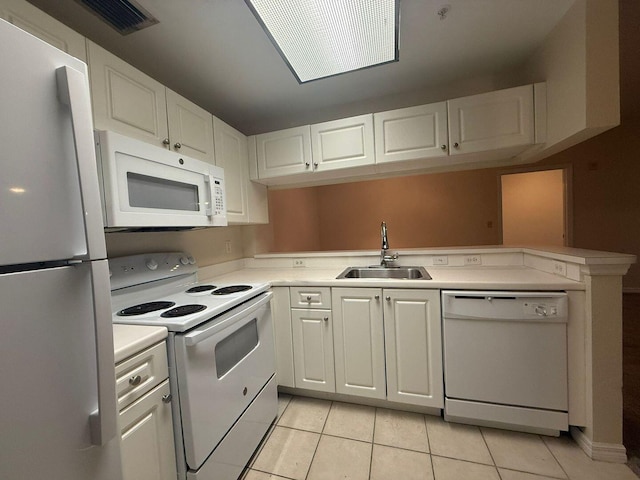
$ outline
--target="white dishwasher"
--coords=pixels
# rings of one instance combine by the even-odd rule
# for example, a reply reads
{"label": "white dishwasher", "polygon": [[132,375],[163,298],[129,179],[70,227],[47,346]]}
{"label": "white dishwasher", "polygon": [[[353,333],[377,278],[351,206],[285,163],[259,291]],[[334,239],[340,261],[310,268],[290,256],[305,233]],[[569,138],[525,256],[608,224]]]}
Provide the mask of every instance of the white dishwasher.
{"label": "white dishwasher", "polygon": [[445,420],[450,421],[518,430],[551,435],[568,430],[567,341],[568,303],[566,292],[442,291],[442,300],[445,388]]}

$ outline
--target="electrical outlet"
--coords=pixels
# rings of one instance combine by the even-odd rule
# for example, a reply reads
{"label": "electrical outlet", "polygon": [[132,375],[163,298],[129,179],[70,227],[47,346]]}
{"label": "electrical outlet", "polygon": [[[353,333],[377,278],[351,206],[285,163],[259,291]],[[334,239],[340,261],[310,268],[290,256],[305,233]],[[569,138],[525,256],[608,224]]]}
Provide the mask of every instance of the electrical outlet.
{"label": "electrical outlet", "polygon": [[226,240],[228,241],[225,241],[225,252],[228,254],[232,253],[232,245],[230,240]]}
{"label": "electrical outlet", "polygon": [[434,256],[432,257],[433,265],[448,265],[448,256],[444,255],[440,255],[442,256]]}
{"label": "electrical outlet", "polygon": [[562,276],[566,276],[566,264],[565,262],[555,261],[555,259],[552,263],[553,267],[553,273]]}
{"label": "electrical outlet", "polygon": [[293,267],[305,267],[305,260],[303,259],[293,259]]}
{"label": "electrical outlet", "polygon": [[466,265],[481,265],[482,263],[481,256],[479,255],[468,255],[470,256],[465,256],[464,263]]}

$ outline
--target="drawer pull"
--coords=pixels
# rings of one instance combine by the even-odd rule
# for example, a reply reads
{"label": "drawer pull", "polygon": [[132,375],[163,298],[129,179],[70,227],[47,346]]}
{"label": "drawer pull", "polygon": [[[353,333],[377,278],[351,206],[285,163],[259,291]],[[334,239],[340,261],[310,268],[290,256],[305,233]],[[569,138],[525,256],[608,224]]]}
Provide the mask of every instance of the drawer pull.
{"label": "drawer pull", "polygon": [[306,298],[307,302],[311,302],[312,298],[309,294],[307,297],[306,295]]}
{"label": "drawer pull", "polygon": [[129,378],[129,384],[132,386],[136,386],[140,384],[142,380],[142,378],[140,375],[136,375]]}
{"label": "drawer pull", "polygon": [[243,390],[243,396],[246,396],[248,391],[247,387],[244,387]]}
{"label": "drawer pull", "polygon": [[162,396],[162,402],[166,404],[170,403],[172,399],[172,395],[170,394],[166,394]]}

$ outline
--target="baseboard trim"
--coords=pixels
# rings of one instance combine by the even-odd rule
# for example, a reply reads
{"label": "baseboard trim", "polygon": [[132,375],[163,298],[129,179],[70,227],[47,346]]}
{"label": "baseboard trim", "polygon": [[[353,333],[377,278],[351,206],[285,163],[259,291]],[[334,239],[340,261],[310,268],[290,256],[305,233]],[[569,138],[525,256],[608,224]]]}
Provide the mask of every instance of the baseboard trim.
{"label": "baseboard trim", "polygon": [[570,432],[573,438],[588,456],[594,460],[615,463],[626,463],[627,459],[626,448],[621,444],[617,444],[594,442],[585,435],[584,432],[577,427],[570,427]]}

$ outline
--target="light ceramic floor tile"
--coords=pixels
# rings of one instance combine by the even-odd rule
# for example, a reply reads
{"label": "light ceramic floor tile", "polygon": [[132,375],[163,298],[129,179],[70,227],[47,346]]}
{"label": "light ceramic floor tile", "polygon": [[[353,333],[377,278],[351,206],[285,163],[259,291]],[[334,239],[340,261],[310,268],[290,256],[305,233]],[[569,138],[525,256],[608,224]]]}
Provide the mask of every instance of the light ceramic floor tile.
{"label": "light ceramic floor tile", "polygon": [[292,396],[291,395],[279,393],[278,396],[278,413],[277,418],[280,418],[284,412],[290,402],[292,398]]}
{"label": "light ceramic floor tile", "polygon": [[558,478],[567,478],[564,472],[540,437],[536,435],[494,429],[482,428],[482,432],[496,465],[504,468]]}
{"label": "light ceramic floor tile", "polygon": [[590,459],[574,441],[570,437],[550,438],[544,438],[544,441],[555,457],[560,463],[570,478],[578,480],[598,480],[602,479],[611,480],[638,480],[638,478],[627,465],[597,461]]}
{"label": "light ceramic floor tile", "polygon": [[521,472],[499,468],[498,470],[502,480],[556,480],[556,478]]}
{"label": "light ceramic floor tile", "polygon": [[242,478],[242,480],[287,480],[286,478],[254,470],[248,470]]}
{"label": "light ceramic floor tile", "polygon": [[370,480],[388,480],[392,479],[413,480],[434,480],[430,456],[424,453],[379,445],[373,445],[373,449]]}
{"label": "light ceramic floor tile", "polygon": [[374,443],[424,452],[429,453],[429,448],[425,423],[423,415],[419,414],[378,408],[376,414],[374,436]]}
{"label": "light ceramic floor tile", "polygon": [[493,461],[480,431],[478,427],[447,422],[438,417],[426,415],[426,422],[430,449],[432,454],[447,457],[491,465],[493,465]]}
{"label": "light ceramic floor tile", "polygon": [[294,397],[289,403],[281,418],[277,422],[279,426],[283,426],[292,428],[320,433],[322,431],[331,406],[331,401],[302,397]]}
{"label": "light ceramic floor tile", "polygon": [[496,467],[442,457],[432,456],[432,460],[435,476],[435,480],[460,480],[464,479],[481,480],[500,480]]}
{"label": "light ceramic floor tile", "polygon": [[368,480],[371,455],[372,444],[353,440],[323,435],[321,438],[308,475],[307,480]]}
{"label": "light ceramic floor tile", "polygon": [[276,427],[273,431],[254,462],[251,468],[259,471],[278,475],[297,480],[304,480],[307,474],[319,440],[320,434],[280,427]]}
{"label": "light ceramic floor tile", "polygon": [[323,432],[325,434],[369,442],[373,442],[373,434],[375,418],[375,408],[373,407],[344,403],[334,402],[331,407]]}

